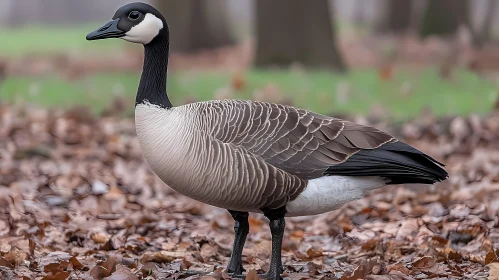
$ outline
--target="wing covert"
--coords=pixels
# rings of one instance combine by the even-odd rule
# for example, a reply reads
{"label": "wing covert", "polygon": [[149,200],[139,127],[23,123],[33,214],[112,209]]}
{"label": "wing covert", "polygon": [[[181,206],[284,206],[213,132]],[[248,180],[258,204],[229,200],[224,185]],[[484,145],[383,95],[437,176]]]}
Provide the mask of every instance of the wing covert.
{"label": "wing covert", "polygon": [[377,129],[322,115],[302,109],[281,105],[261,102],[226,100],[211,103],[215,106],[221,106],[221,110],[215,110],[224,116],[219,116],[218,121],[212,123],[218,127],[214,136],[221,141],[241,146],[249,152],[262,158],[271,165],[304,179],[312,179],[322,176],[328,167],[336,165],[345,161],[354,154],[363,149],[373,149],[392,141],[396,141],[393,137]]}

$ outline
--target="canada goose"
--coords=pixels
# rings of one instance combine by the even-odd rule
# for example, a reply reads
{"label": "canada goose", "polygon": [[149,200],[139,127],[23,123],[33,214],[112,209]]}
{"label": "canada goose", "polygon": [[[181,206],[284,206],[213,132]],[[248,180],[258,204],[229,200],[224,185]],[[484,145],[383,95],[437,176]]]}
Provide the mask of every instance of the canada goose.
{"label": "canada goose", "polygon": [[167,185],[182,194],[207,204],[228,209],[235,221],[235,236],[232,254],[227,271],[240,276],[244,270],[242,264],[242,250],[249,230],[248,212],[262,213],[269,219],[272,238],[272,253],[270,267],[264,278],[280,279],[282,271],[281,248],[285,225],[285,216],[298,216],[319,214],[334,210],[348,202],[364,197],[372,190],[388,184],[419,183],[430,184],[444,180],[448,176],[442,165],[431,157],[379,130],[289,106],[261,102],[228,100],[201,102],[174,107],[167,96],[166,83],[169,43],[169,32],[166,20],[158,10],[145,3],[130,3],[118,9],[112,20],[99,29],[86,35],[88,40],[119,38],[144,45],[145,51],[144,65],[136,98],[135,116],[138,139],[145,158],[152,169]]}

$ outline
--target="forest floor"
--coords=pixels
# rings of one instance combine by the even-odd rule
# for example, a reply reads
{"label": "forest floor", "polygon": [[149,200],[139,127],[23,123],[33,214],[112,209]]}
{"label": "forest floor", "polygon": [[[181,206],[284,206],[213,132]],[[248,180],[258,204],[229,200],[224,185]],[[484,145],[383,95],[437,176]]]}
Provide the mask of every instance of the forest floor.
{"label": "forest floor", "polygon": [[[0,279],[42,279],[47,280],[80,279],[199,279],[182,272],[187,269],[207,274],[201,279],[229,279],[224,271],[231,249],[233,221],[225,210],[203,205],[176,193],[163,184],[150,170],[144,161],[136,138],[133,119],[110,117],[97,118],[82,108],[65,111],[29,107],[1,106],[0,111],[0,258]],[[318,216],[288,219],[283,248],[285,275],[291,279],[498,279],[499,273],[499,241],[499,113],[485,117],[438,119],[429,118],[412,121],[393,131],[384,123],[375,123],[445,163],[451,179],[433,186],[414,185],[386,187],[361,200],[350,203],[336,211]],[[243,254],[244,265],[250,276],[246,279],[255,279],[254,274],[268,268],[271,244],[267,221],[259,214],[250,216],[250,233]]]}

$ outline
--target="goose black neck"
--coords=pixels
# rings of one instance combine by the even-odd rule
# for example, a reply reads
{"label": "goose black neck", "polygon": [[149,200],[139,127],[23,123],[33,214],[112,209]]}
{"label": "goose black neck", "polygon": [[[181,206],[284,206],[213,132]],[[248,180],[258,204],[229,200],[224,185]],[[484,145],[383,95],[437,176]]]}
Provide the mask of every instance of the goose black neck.
{"label": "goose black neck", "polygon": [[165,108],[169,108],[173,107],[167,95],[166,86],[169,47],[168,32],[167,28],[165,28],[148,44],[145,45],[145,53],[143,69],[137,94],[136,99],[136,105],[140,104],[149,103]]}

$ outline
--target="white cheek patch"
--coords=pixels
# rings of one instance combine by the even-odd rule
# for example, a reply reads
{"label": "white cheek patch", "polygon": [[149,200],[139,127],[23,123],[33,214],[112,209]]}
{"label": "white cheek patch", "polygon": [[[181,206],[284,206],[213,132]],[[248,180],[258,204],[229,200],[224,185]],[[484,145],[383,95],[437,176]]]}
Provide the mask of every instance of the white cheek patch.
{"label": "white cheek patch", "polygon": [[148,13],[140,23],[133,27],[121,38],[128,41],[136,43],[148,44],[158,35],[160,31],[163,27],[163,23],[161,19],[152,14]]}

